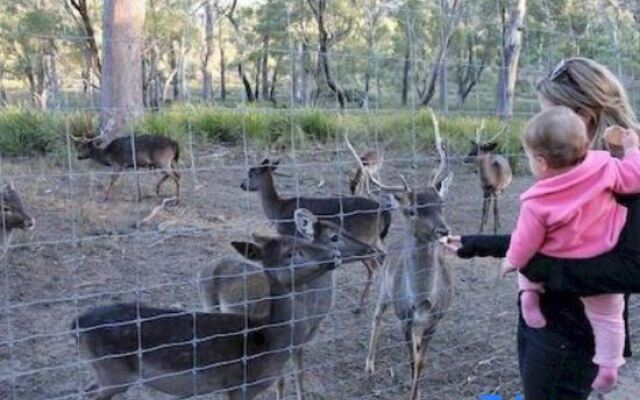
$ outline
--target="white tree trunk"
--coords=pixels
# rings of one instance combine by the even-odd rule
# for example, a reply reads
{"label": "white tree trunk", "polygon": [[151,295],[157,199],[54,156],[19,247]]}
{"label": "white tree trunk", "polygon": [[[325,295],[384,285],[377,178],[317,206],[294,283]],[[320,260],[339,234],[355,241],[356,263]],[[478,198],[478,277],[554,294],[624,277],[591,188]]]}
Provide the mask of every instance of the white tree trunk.
{"label": "white tree trunk", "polygon": [[526,10],[526,0],[509,0],[508,7],[509,17],[505,22],[503,28],[503,48],[502,63],[497,88],[496,114],[501,117],[511,117],[513,114],[513,98],[515,86],[524,25],[524,21]]}
{"label": "white tree trunk", "polygon": [[145,16],[145,0],[104,0],[103,29],[103,57],[101,87],[101,119],[104,125],[108,118],[113,122],[102,133],[102,146],[106,145],[122,132],[127,121],[140,115],[143,109],[142,69],[143,28]]}

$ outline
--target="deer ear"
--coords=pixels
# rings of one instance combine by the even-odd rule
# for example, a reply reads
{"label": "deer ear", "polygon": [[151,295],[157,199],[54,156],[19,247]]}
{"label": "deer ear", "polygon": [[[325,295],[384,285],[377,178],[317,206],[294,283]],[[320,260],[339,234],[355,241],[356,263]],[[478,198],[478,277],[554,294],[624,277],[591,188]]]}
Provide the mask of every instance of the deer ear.
{"label": "deer ear", "polygon": [[451,185],[453,181],[453,176],[454,176],[452,171],[450,171],[447,177],[441,181],[437,183],[435,187],[439,194],[441,198],[445,198],[447,195]]}
{"label": "deer ear", "polygon": [[393,193],[393,196],[397,201],[400,207],[403,207],[410,206],[411,202],[411,200],[410,196],[412,195],[411,192],[397,192]]}
{"label": "deer ear", "polygon": [[270,165],[271,162],[270,161],[268,158],[265,158],[261,163],[261,164],[259,165],[264,166]]}
{"label": "deer ear", "polygon": [[313,240],[315,236],[317,217],[308,210],[301,208],[295,210],[294,215],[294,220],[296,227],[297,231],[309,240]]}
{"label": "deer ear", "polygon": [[250,260],[257,261],[261,261],[263,257],[262,248],[258,245],[254,243],[250,242],[242,242],[232,241],[231,245],[236,251],[246,258]]}

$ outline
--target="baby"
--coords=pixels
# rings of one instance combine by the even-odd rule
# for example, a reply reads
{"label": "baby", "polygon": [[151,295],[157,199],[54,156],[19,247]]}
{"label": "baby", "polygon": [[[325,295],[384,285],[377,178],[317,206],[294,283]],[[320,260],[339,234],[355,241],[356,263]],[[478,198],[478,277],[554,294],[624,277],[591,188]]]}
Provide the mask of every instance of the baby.
{"label": "baby", "polygon": [[[536,183],[521,195],[521,207],[519,216],[502,269],[503,274],[523,268],[537,252],[559,258],[588,258],[610,251],[616,244],[626,219],[627,210],[616,202],[614,194],[640,193],[640,156],[638,136],[631,130],[618,131],[618,142],[624,149],[624,160],[617,160],[604,151],[588,151],[589,143],[585,125],[581,118],[569,108],[554,106],[541,111],[528,122],[522,138],[523,145]],[[595,338],[595,363],[600,367],[592,386],[596,390],[607,393],[617,383],[618,369],[625,362],[622,356],[624,347],[623,296],[617,294],[593,296],[582,298]],[[543,328],[546,323],[539,306],[539,294],[543,287],[528,280],[520,273],[518,279],[521,296],[522,316],[531,328]]]}

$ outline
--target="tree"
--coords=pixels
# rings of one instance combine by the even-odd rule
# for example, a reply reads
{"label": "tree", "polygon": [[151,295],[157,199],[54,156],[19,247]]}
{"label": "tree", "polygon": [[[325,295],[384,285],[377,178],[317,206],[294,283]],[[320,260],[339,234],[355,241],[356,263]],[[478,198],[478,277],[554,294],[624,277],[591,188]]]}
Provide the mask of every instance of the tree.
{"label": "tree", "polygon": [[443,20],[443,26],[440,32],[439,37],[438,49],[435,60],[425,81],[425,89],[421,95],[420,104],[424,106],[429,104],[435,93],[435,85],[442,67],[446,62],[446,58],[453,33],[460,19],[464,2],[463,0],[440,0],[441,17]]}
{"label": "tree", "polygon": [[[501,12],[503,32],[502,37],[502,59],[498,78],[496,102],[496,114],[501,117],[511,117],[513,113],[513,99],[517,74],[518,65],[524,28],[524,21],[526,10],[526,0],[508,0],[508,4],[503,4]],[[506,14],[509,13],[508,19]]]}
{"label": "tree", "polygon": [[[125,124],[129,118],[136,118],[143,109],[142,72],[142,53],[145,12],[145,1],[116,0],[104,0],[103,25],[103,44],[101,92],[101,118],[104,128],[101,132],[102,147],[106,145],[123,131]],[[106,125],[108,119],[111,123]]]}
{"label": "tree", "polygon": [[341,109],[344,109],[346,104],[346,98],[343,90],[340,86],[334,79],[332,75],[329,61],[328,50],[330,42],[337,38],[341,38],[347,35],[351,28],[351,24],[348,25],[347,29],[340,34],[330,37],[325,25],[325,17],[327,5],[327,0],[307,0],[307,3],[312,11],[316,21],[318,30],[318,65],[325,77],[327,85],[331,91],[335,94]]}
{"label": "tree", "polygon": [[212,101],[213,95],[213,91],[212,74],[210,70],[209,62],[213,55],[214,15],[214,7],[213,0],[205,0],[204,4],[205,18],[205,39],[203,55],[202,59],[201,70],[203,81],[202,97],[204,102],[208,102]]}

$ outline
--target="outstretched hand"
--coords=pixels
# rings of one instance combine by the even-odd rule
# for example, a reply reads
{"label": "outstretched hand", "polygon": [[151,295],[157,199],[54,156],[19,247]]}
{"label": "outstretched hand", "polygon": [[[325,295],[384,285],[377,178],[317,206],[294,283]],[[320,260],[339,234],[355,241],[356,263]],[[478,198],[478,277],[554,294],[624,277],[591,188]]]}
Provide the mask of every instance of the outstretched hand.
{"label": "outstretched hand", "polygon": [[517,271],[517,268],[514,266],[505,258],[502,263],[501,270],[501,276],[504,277],[508,274]]}
{"label": "outstretched hand", "polygon": [[451,235],[440,238],[439,241],[447,250],[457,255],[458,250],[462,247],[462,243],[461,238],[460,236],[456,236]]}

